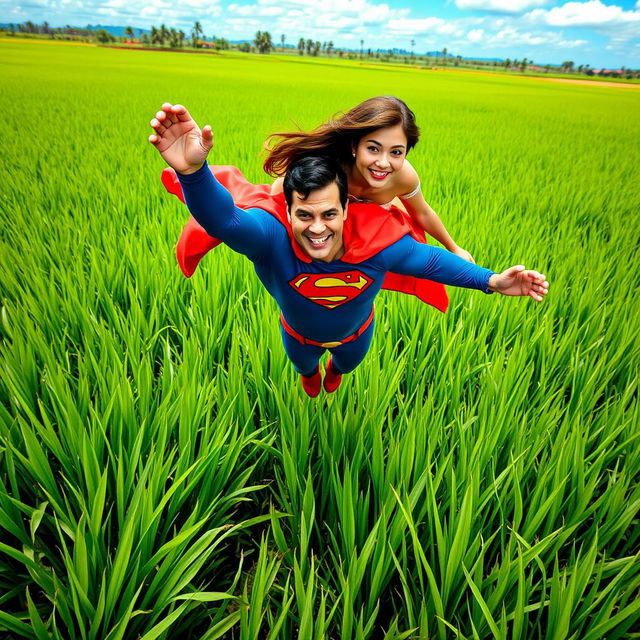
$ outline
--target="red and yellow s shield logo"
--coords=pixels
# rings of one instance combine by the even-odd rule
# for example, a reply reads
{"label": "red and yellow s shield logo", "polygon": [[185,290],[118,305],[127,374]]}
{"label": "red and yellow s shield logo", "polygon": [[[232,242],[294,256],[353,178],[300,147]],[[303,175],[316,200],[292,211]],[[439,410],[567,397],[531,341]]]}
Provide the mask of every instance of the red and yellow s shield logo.
{"label": "red and yellow s shield logo", "polygon": [[374,280],[358,270],[350,271],[332,274],[317,274],[301,273],[288,282],[292,287],[307,299],[326,308],[332,309],[356,298],[370,286]]}

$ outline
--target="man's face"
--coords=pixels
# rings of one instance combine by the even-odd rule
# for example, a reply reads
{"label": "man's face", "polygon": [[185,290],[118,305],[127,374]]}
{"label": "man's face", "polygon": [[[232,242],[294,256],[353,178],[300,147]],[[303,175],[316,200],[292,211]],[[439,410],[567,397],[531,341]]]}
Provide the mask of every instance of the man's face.
{"label": "man's face", "polygon": [[314,260],[329,262],[340,258],[344,254],[343,233],[344,221],[347,215],[347,209],[342,207],[337,184],[333,182],[323,188],[311,191],[305,200],[297,190],[292,192],[292,203],[288,213],[294,238],[307,254]]}

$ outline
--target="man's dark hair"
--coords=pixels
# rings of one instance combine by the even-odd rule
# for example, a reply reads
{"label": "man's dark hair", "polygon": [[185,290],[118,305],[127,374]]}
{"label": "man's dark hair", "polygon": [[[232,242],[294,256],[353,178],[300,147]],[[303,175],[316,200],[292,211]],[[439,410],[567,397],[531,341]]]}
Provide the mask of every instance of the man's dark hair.
{"label": "man's dark hair", "polygon": [[300,193],[305,200],[311,192],[325,187],[333,182],[338,185],[340,201],[344,209],[348,200],[347,179],[346,173],[338,161],[328,156],[305,156],[295,161],[288,167],[284,178],[283,189],[288,206],[291,208],[293,191]]}

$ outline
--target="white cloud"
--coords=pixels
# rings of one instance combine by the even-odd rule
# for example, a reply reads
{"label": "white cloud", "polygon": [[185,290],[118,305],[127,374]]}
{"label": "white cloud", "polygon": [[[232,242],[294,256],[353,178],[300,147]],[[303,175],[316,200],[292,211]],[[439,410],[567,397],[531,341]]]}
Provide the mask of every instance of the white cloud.
{"label": "white cloud", "polygon": [[459,9],[466,10],[476,10],[494,12],[510,13],[517,14],[533,8],[543,6],[548,3],[548,0],[456,0],[455,4]]}
{"label": "white cloud", "polygon": [[273,6],[243,5],[238,5],[234,4],[229,6],[227,10],[231,13],[243,16],[275,16],[282,15],[284,11],[283,7]]}
{"label": "white cloud", "polygon": [[599,0],[590,0],[586,2],[569,2],[561,6],[555,7],[549,10],[537,9],[526,14],[525,18],[532,22],[536,22],[558,27],[601,27],[622,25],[630,23],[640,23],[640,11],[626,11],[617,5],[605,5]]}
{"label": "white cloud", "polygon": [[508,49],[523,45],[548,48],[552,47],[565,48],[575,48],[588,44],[587,40],[567,40],[560,33],[551,31],[539,32],[535,32],[523,31],[513,26],[508,26],[494,34],[485,34],[483,42],[485,46],[489,46]]}
{"label": "white cloud", "polygon": [[[360,30],[364,25],[381,25],[389,20],[401,18],[409,14],[409,9],[391,9],[387,3],[376,4],[363,0],[326,0],[321,6],[314,0],[258,0],[258,4],[246,5],[232,4],[228,6],[227,10],[230,15],[234,15],[258,17],[280,17],[271,28],[278,30],[286,27],[301,30],[312,28],[341,30],[348,29]],[[292,23],[291,18],[296,16],[303,18],[297,23]]]}
{"label": "white cloud", "polygon": [[345,16],[340,16],[336,14],[320,14],[317,18],[315,25],[321,28],[327,28],[340,30],[348,28],[354,28],[358,26],[357,20],[353,18]]}
{"label": "white cloud", "polygon": [[369,5],[365,7],[361,15],[362,23],[372,25],[377,24],[381,24],[393,17],[399,17],[408,15],[411,12],[407,9],[392,9],[386,4],[382,4],[378,5]]}
{"label": "white cloud", "polygon": [[573,48],[582,47],[586,46],[590,44],[588,40],[583,40],[577,39],[579,40],[562,40],[558,42],[558,46],[565,48]]}
{"label": "white cloud", "polygon": [[483,40],[484,34],[484,30],[482,29],[476,29],[469,31],[467,34],[467,39],[472,42],[479,42]]}
{"label": "white cloud", "polygon": [[429,18],[417,19],[403,18],[390,20],[384,28],[395,33],[400,33],[412,35],[427,34],[435,32],[444,34],[451,33],[455,30],[455,25],[451,24],[440,18],[431,17]]}
{"label": "white cloud", "polygon": [[462,33],[463,31],[457,27],[454,23],[449,22],[438,26],[436,30],[438,34],[447,35],[451,34]]}

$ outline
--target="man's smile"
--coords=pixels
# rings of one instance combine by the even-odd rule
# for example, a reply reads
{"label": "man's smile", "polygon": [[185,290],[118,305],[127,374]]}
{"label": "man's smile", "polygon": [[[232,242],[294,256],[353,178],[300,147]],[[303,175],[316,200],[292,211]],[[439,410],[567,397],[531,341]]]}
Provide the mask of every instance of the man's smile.
{"label": "man's smile", "polygon": [[323,248],[329,240],[333,237],[333,232],[317,238],[306,235],[305,236],[309,241],[313,248]]}

